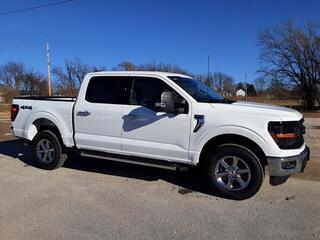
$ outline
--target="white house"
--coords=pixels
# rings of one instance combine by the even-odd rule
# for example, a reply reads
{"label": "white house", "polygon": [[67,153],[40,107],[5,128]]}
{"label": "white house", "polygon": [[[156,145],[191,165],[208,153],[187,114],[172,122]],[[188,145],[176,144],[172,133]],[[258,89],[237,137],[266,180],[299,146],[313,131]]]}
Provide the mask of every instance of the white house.
{"label": "white house", "polygon": [[245,97],[246,94],[244,90],[242,89],[238,89],[236,93],[236,97],[237,96]]}

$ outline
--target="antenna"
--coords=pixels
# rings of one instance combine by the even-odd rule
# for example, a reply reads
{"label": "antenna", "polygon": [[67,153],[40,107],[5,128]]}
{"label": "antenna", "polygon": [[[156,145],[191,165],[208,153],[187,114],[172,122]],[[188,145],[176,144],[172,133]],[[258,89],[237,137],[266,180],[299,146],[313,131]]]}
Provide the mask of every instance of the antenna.
{"label": "antenna", "polygon": [[51,96],[51,84],[50,69],[50,51],[48,41],[46,45],[47,60],[47,64],[48,80],[48,95]]}

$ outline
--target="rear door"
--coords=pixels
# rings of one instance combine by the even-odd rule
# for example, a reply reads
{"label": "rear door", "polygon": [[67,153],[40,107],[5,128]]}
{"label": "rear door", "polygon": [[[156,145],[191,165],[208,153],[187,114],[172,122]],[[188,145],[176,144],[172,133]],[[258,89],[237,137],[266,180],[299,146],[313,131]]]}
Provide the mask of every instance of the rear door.
{"label": "rear door", "polygon": [[134,77],[133,85],[131,93],[130,104],[123,105],[122,110],[122,147],[123,153],[133,155],[172,161],[188,161],[188,155],[191,115],[187,108],[186,113],[177,114],[161,112],[154,106],[160,102],[162,92],[167,90],[174,91],[169,85],[159,78],[149,77]]}
{"label": "rear door", "polygon": [[75,122],[75,136],[76,146],[80,149],[84,149],[117,153],[121,153],[121,137],[122,119],[121,104],[125,101],[129,101],[131,86],[132,82],[132,78],[128,77],[110,76],[95,76],[90,79],[86,90],[85,96],[78,100],[75,106],[75,114],[74,118]]}

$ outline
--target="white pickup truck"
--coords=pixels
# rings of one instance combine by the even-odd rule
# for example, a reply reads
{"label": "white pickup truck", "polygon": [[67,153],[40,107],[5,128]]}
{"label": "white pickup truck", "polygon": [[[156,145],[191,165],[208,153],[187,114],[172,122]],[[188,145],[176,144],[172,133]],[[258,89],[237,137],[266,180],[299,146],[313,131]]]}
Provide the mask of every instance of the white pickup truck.
{"label": "white pickup truck", "polygon": [[74,149],[83,156],[170,169],[176,169],[188,166],[200,166],[210,186],[221,195],[234,199],[248,199],[259,190],[263,181],[266,165],[269,169],[270,183],[276,185],[285,182],[289,175],[303,171],[309,157],[309,148],[305,145],[303,137],[305,131],[302,114],[292,109],[270,105],[245,102],[236,102],[225,99],[199,81],[195,80],[188,76],[174,73],[154,72],[98,72],[87,74],[83,81],[77,98],[51,97],[37,97],[15,98],[12,105],[11,114],[13,134],[30,142],[34,153],[35,165],[45,169],[54,169],[63,165],[70,149]]}

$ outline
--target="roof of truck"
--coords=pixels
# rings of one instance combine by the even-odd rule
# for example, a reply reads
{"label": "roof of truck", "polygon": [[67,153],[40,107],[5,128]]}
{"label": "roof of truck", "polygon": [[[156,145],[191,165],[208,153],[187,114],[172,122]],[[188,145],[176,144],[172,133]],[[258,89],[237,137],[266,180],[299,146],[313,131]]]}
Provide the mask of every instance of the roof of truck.
{"label": "roof of truck", "polygon": [[174,76],[186,77],[190,78],[190,76],[182,74],[169,72],[151,71],[103,71],[99,72],[92,72],[87,74],[92,75],[100,75],[98,76],[104,75],[108,76],[108,75],[112,76],[116,75],[125,76],[144,75],[157,76],[163,77]]}

